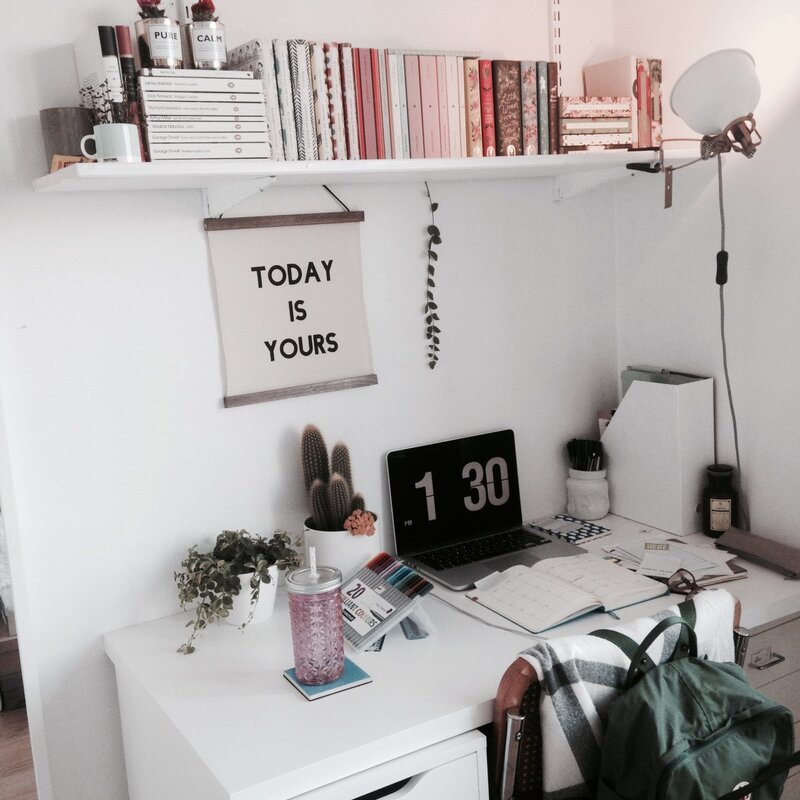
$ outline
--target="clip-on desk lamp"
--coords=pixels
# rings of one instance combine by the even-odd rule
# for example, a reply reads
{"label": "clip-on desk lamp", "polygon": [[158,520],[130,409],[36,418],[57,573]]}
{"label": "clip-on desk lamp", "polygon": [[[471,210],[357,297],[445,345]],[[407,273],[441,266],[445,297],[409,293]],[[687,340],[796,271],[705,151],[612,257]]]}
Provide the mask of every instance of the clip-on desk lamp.
{"label": "clip-on desk lamp", "polygon": [[[699,158],[678,167],[664,167],[663,141],[659,150],[659,162],[654,165],[627,165],[644,171],[665,173],[665,208],[671,207],[672,198],[672,171],[711,158],[717,158],[721,233],[721,246],[716,258],[716,282],[719,286],[720,310],[720,329],[725,379],[733,428],[737,470],[741,478],[737,425],[728,370],[725,333],[724,286],[727,282],[728,253],[725,249],[725,227],[721,155],[733,151],[752,158],[762,139],[756,128],[753,112],[760,97],[760,86],[752,56],[742,49],[726,49],[711,53],[692,64],[678,79],[671,93],[670,105],[674,113],[701,135]],[[744,500],[742,496],[740,505],[744,529],[750,529]]]}

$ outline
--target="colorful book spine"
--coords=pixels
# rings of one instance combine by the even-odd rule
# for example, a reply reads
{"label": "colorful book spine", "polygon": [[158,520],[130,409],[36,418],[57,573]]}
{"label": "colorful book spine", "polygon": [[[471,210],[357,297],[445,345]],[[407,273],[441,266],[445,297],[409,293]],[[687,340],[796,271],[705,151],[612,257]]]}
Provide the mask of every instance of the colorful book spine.
{"label": "colorful book spine", "polygon": [[464,61],[464,56],[456,56],[456,73],[457,87],[458,109],[458,121],[459,149],[461,157],[467,157],[469,153],[467,145],[466,108]]}
{"label": "colorful book spine", "polygon": [[603,118],[595,119],[587,118],[583,119],[571,118],[562,118],[560,129],[562,135],[573,133],[631,133],[632,127],[630,118]]}
{"label": "colorful book spine", "polygon": [[559,80],[558,63],[550,60],[547,64],[548,92],[548,114],[549,136],[549,150],[551,154],[556,154],[560,151],[559,130]]}
{"label": "colorful book spine", "polygon": [[662,64],[661,59],[648,59],[648,65],[650,80],[650,99],[651,133],[650,143],[652,147],[659,147],[662,141],[662,126],[663,120],[661,84],[662,78]]}
{"label": "colorful book spine", "polygon": [[424,55],[419,57],[420,91],[421,95],[424,153],[424,158],[436,158],[441,157],[441,149],[437,68],[435,55]]}
{"label": "colorful book spine", "polygon": [[342,587],[342,613],[345,642],[356,651],[362,651],[390,630],[416,608],[433,588],[433,584],[411,568],[383,551],[375,556]]}
{"label": "colorful book spine", "polygon": [[325,43],[323,47],[325,68],[326,88],[328,99],[328,110],[334,159],[339,160],[347,159],[346,127],[345,122],[344,104],[339,57],[339,46],[335,43]]}
{"label": "colorful book spine", "polygon": [[479,64],[477,58],[464,58],[465,125],[465,136],[468,157],[483,157],[483,151],[480,86],[479,79]]}
{"label": "colorful book spine", "polygon": [[311,50],[312,82],[314,105],[314,114],[318,156],[319,160],[333,160],[334,157],[326,76],[324,49],[322,43],[310,43]]}
{"label": "colorful book spine", "polygon": [[522,153],[522,124],[520,62],[509,60],[493,60],[492,65],[492,77],[493,81],[497,154],[501,156],[515,156]]}
{"label": "colorful book spine", "polygon": [[345,120],[345,127],[347,150],[347,158],[351,160],[359,160],[362,156],[359,143],[359,127],[357,109],[357,84],[355,79],[353,49],[349,43],[339,44],[339,51]]}
{"label": "colorful book spine", "polygon": [[386,60],[387,82],[389,104],[389,119],[392,143],[392,158],[401,159],[406,157],[403,151],[403,134],[401,118],[401,103],[399,66],[400,56],[394,53],[386,52]]}
{"label": "colorful book spine", "polygon": [[415,55],[403,55],[405,68],[407,107],[409,135],[409,152],[410,158],[424,158],[424,142],[420,77],[419,57]]}
{"label": "colorful book spine", "polygon": [[536,69],[536,62],[528,60],[520,63],[522,127],[522,146],[524,155],[535,155],[539,153],[538,136],[537,86]]}
{"label": "colorful book spine", "polygon": [[293,108],[297,135],[298,160],[317,160],[319,156],[316,132],[311,63],[311,49],[308,41],[301,39],[289,39],[288,44],[289,63],[291,79]]}
{"label": "colorful book spine", "polygon": [[279,104],[284,156],[287,161],[298,161],[298,154],[297,137],[292,96],[292,90],[288,51],[288,43],[284,40],[272,40],[276,82]]}
{"label": "colorful book spine", "polygon": [[543,61],[536,61],[537,81],[537,104],[538,126],[538,136],[539,154],[546,155],[550,153],[549,112],[549,97],[547,75],[547,62]]}
{"label": "colorful book spine", "polygon": [[441,156],[446,158],[450,156],[450,132],[449,109],[446,63],[446,57],[443,55],[436,55],[437,88],[439,107],[439,135]]}
{"label": "colorful book spine", "polygon": [[624,117],[630,119],[632,115],[631,97],[586,97],[562,96],[559,100],[559,114],[561,119],[580,118],[620,118]]}
{"label": "colorful book spine", "polygon": [[449,156],[453,158],[462,157],[462,127],[459,123],[460,115],[458,75],[458,64],[456,56],[444,56],[447,106],[449,141]]}
{"label": "colorful book spine", "polygon": [[388,89],[386,75],[385,50],[376,48],[370,49],[373,71],[373,82],[375,97],[376,119],[376,132],[379,143],[379,158],[392,158],[391,136],[388,105]]}
{"label": "colorful book spine", "polygon": [[365,130],[361,78],[361,67],[360,48],[353,48],[353,66],[355,87],[356,109],[356,117],[357,131],[360,155],[361,159],[367,159]]}
{"label": "colorful book spine", "polygon": [[651,129],[649,108],[650,104],[650,81],[647,66],[645,59],[637,59],[636,63],[637,109],[637,136],[639,148],[649,148],[651,144]]}
{"label": "colorful book spine", "polygon": [[376,122],[376,113],[370,48],[358,48],[360,75],[362,116],[364,131],[364,152],[367,159],[378,159],[378,144]]}
{"label": "colorful book spine", "polygon": [[496,156],[496,135],[494,109],[494,98],[492,74],[492,61],[487,59],[480,59],[478,63],[479,67],[479,78],[481,109],[481,126],[483,150],[483,156]]}

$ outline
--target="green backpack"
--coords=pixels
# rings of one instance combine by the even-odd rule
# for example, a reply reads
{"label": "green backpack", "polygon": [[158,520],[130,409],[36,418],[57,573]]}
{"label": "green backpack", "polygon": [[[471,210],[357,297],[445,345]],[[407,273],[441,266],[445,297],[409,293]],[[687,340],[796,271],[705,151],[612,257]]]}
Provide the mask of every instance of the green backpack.
{"label": "green backpack", "polygon": [[[778,800],[789,767],[800,762],[800,752],[795,754],[792,712],[751,687],[742,669],[733,663],[719,663],[698,658],[696,635],[689,621],[675,616],[661,620],[640,644],[614,631],[597,631],[592,633],[619,646],[631,659],[624,692],[610,704],[603,742],[597,800],[735,800],[752,795],[753,800]],[[684,626],[670,660],[656,666],[645,651],[666,629],[674,625]]]}

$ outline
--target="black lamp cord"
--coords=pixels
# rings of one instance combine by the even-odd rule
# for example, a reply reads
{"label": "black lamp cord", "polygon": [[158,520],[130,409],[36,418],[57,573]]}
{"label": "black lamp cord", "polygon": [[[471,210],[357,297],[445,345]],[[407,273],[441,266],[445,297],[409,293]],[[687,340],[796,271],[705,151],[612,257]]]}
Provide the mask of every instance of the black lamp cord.
{"label": "black lamp cord", "polygon": [[[728,253],[725,249],[725,232],[726,234],[723,194],[722,165],[721,155],[717,154],[718,190],[721,232],[721,243],[720,250],[717,255],[717,268],[716,281],[719,286],[720,318],[720,330],[724,375],[732,424],[737,471],[739,478],[739,505],[743,528],[749,530],[749,521],[742,483],[742,475],[739,446],[738,425],[735,410],[728,366],[727,349],[725,330],[724,286],[727,282]],[[716,442],[715,436],[715,461],[717,461]]]}

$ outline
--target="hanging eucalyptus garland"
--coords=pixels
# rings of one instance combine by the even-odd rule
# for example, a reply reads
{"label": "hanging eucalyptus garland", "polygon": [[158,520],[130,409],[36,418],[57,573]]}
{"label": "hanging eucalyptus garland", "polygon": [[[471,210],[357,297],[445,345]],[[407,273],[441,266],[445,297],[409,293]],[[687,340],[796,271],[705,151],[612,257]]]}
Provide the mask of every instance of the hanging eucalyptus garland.
{"label": "hanging eucalyptus garland", "polygon": [[428,342],[428,366],[434,370],[439,359],[440,330],[438,326],[439,320],[438,307],[434,300],[433,290],[435,286],[435,265],[439,257],[433,247],[442,243],[440,231],[435,222],[435,213],[438,208],[438,203],[432,201],[428,185],[425,181],[426,191],[430,205],[431,223],[426,229],[427,237],[427,271],[426,302],[423,308],[426,324],[426,338]]}

